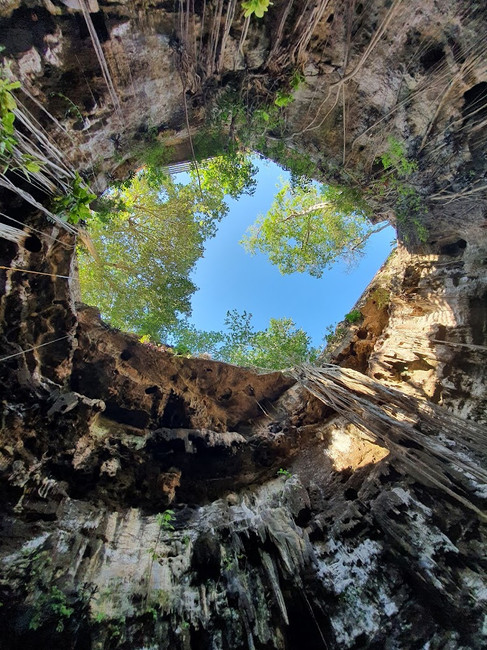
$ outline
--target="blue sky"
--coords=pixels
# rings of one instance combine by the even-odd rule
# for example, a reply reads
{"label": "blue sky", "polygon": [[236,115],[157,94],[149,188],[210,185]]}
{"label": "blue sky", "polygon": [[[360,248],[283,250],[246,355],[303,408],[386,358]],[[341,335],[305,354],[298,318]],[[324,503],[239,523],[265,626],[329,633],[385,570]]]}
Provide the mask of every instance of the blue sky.
{"label": "blue sky", "polygon": [[216,237],[206,242],[204,257],[199,260],[192,277],[199,289],[192,298],[193,313],[190,321],[199,329],[221,331],[224,326],[224,318],[228,310],[246,311],[253,314],[253,324],[256,329],[266,329],[270,318],[290,318],[310,335],[314,345],[320,345],[327,327],[343,319],[344,315],[349,312],[390,252],[396,231],[391,227],[371,237],[367,245],[365,255],[357,267],[348,272],[345,264],[337,263],[319,279],[303,274],[281,275],[277,268],[269,263],[266,256],[259,254],[252,256],[244,251],[239,242],[249,225],[253,223],[259,214],[264,214],[271,206],[280,176],[287,180],[287,173],[270,161],[256,161],[259,168],[256,191],[252,197],[245,196],[238,200],[229,199],[230,213],[221,221]]}

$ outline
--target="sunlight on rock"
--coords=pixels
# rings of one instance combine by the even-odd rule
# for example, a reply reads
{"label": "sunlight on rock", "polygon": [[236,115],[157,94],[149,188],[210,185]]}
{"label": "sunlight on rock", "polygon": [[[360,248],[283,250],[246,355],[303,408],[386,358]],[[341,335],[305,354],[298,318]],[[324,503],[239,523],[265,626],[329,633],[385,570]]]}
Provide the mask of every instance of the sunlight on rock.
{"label": "sunlight on rock", "polygon": [[364,434],[356,427],[351,424],[344,426],[331,429],[331,441],[324,452],[332,461],[333,467],[336,471],[341,471],[347,469],[355,470],[364,466],[377,463],[390,454],[388,450],[375,444],[366,438]]}

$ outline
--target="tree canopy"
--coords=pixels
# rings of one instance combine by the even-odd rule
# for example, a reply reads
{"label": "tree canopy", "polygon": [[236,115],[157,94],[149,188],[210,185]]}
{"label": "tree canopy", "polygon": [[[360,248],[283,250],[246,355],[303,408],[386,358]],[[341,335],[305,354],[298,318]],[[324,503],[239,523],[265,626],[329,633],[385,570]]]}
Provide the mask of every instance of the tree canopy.
{"label": "tree canopy", "polygon": [[130,183],[111,189],[101,203],[105,203],[105,214],[89,222],[89,231],[83,239],[85,246],[80,247],[79,254],[80,283],[84,300],[99,307],[102,314],[115,327],[142,334],[148,334],[157,340],[165,327],[176,323],[179,317],[191,313],[190,297],[197,289],[189,277],[191,270],[204,251],[203,244],[206,239],[215,235],[218,222],[228,211],[224,196],[237,197],[244,192],[251,193],[255,190],[254,174],[255,168],[248,156],[241,154],[233,165],[221,157],[210,160],[199,169],[199,179],[194,171],[188,184],[178,183],[159,169],[146,169],[135,175]]}
{"label": "tree canopy", "polygon": [[[308,335],[289,318],[271,319],[267,329],[256,331],[249,313],[227,312],[224,332],[200,331],[190,324],[191,297],[197,288],[189,277],[196,262],[203,254],[205,240],[215,235],[218,223],[228,212],[226,197],[238,198],[243,193],[253,194],[256,168],[246,152],[233,151],[231,155],[209,159],[191,172],[189,183],[178,183],[159,167],[143,169],[130,180],[111,189],[100,202],[106,208],[89,222],[89,231],[84,234],[79,252],[80,283],[84,300],[99,307],[102,314],[113,326],[172,345],[181,354],[210,354],[213,358],[232,363],[270,369],[284,368],[316,359],[318,351],[312,347]],[[265,252],[282,273],[306,271],[317,277],[338,257],[353,258],[360,253],[367,238],[376,231],[365,218],[365,209],[350,190],[318,185],[305,181],[298,184],[282,184],[266,217],[260,217],[244,240],[247,250]]]}
{"label": "tree canopy", "polygon": [[266,215],[261,215],[249,229],[242,242],[247,251],[251,253],[261,252],[267,255],[272,263],[278,266],[281,273],[308,272],[315,277],[321,277],[325,269],[339,258],[345,259],[349,264],[354,262],[363,252],[366,240],[374,233],[386,226],[384,225],[374,228],[366,217],[367,207],[357,193],[347,188],[310,183],[292,186],[288,183],[283,183]]}
{"label": "tree canopy", "polygon": [[210,354],[212,358],[234,364],[269,369],[281,369],[294,366],[300,363],[315,361],[319,350],[312,347],[310,337],[289,318],[271,319],[268,327],[264,330],[256,331],[252,323],[252,314],[246,312],[240,313],[233,309],[227,312],[225,323],[226,329],[221,332],[197,330],[193,325],[186,321],[182,321],[167,330],[167,338],[178,353],[196,355],[204,353]]}

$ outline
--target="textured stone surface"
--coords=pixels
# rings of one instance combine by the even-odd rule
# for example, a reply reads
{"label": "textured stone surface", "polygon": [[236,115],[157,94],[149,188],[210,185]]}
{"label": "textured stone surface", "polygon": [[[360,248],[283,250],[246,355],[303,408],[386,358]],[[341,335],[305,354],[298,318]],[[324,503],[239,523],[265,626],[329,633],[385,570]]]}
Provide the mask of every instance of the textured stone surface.
{"label": "textured stone surface", "polygon": [[[485,524],[480,516],[437,487],[434,474],[405,470],[403,459],[416,450],[407,437],[391,452],[279,372],[264,375],[204,359],[181,359],[100,323],[95,310],[77,304],[73,237],[28,208],[21,200],[3,190],[2,211],[37,229],[40,251],[1,240],[1,265],[46,272],[47,276],[0,270],[0,357],[46,345],[0,362],[1,438],[0,617],[5,648],[246,648],[259,650],[307,648],[476,649],[485,646],[486,625]],[[481,188],[485,173],[485,110],[479,101],[486,78],[484,44],[485,10],[480,4],[448,2],[295,3],[276,0],[263,21],[252,19],[243,43],[244,19],[236,3],[196,3],[194,16],[182,25],[172,3],[102,3],[92,17],[121,108],[115,110],[83,19],[74,3],[3,3],[0,29],[11,71],[68,132],[63,132],[32,100],[24,99],[72,166],[86,173],[98,191],[135,167],[138,148],[155,128],[159,139],[178,146],[180,160],[189,151],[182,98],[184,85],[192,129],[196,130],[218,86],[230,85],[263,97],[300,65],[306,81],[285,113],[289,144],[311,155],[319,178],[358,178],[363,187],[380,171],[374,163],[392,134],[404,141],[420,167],[411,180],[424,199],[428,241],[422,246],[401,246],[358,303],[364,319],[349,328],[329,360],[485,425],[486,283],[486,201]],[[486,463],[455,437],[438,430],[427,434],[454,454],[457,462]],[[485,511],[486,489],[463,471],[465,497]],[[428,467],[448,467],[448,460],[421,450]],[[376,207],[395,221],[394,207],[386,195]]]}

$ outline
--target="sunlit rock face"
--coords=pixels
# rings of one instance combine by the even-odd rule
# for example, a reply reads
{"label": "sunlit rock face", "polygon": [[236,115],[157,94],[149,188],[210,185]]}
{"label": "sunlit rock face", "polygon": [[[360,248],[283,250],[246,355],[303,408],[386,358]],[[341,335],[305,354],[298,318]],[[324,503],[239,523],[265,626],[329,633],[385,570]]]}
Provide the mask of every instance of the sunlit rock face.
{"label": "sunlit rock face", "polygon": [[[45,272],[36,276],[1,268],[1,399],[0,484],[2,492],[0,606],[3,647],[236,649],[367,648],[480,648],[485,646],[487,586],[485,578],[485,491],[478,479],[485,463],[480,432],[476,451],[440,429],[430,436],[465,464],[451,480],[463,471],[463,493],[453,495],[438,486],[438,471],[449,472],[449,460],[434,452],[419,473],[405,470],[404,459],[419,451],[408,437],[393,448],[371,430],[366,434],[290,378],[277,373],[261,374],[208,360],[173,357],[169,350],[153,348],[100,322],[95,310],[78,304],[73,236],[29,208],[20,198],[3,190],[1,211],[38,230],[38,245],[1,240],[1,266]],[[245,21],[237,2],[194,3],[189,14],[180,15],[171,3],[3,3],[0,35],[11,72],[31,94],[21,99],[75,168],[85,173],[98,192],[137,166],[139,148],[156,139],[175,146],[175,160],[188,158],[189,146],[185,110],[194,136],[219,85],[264,96],[298,67],[306,78],[285,113],[290,145],[308,153],[316,164],[316,177],[343,181],[347,174],[366,183],[377,173],[376,157],[385,150],[389,133],[402,139],[419,166],[412,180],[424,200],[427,242],[399,247],[358,303],[364,320],[349,328],[329,360],[485,426],[486,285],[485,117],[484,7],[448,2],[339,3],[322,1],[299,4],[276,0],[263,19]],[[395,221],[394,205],[377,196],[377,208]]]}

